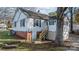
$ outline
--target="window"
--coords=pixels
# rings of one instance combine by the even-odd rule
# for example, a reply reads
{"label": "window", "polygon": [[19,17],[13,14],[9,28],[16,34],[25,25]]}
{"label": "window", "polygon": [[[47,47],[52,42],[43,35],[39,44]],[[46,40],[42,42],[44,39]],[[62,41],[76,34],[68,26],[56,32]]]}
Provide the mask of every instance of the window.
{"label": "window", "polygon": [[21,19],[23,20],[20,20],[20,25],[21,27],[25,27],[25,19]]}
{"label": "window", "polygon": [[49,25],[54,25],[55,21],[53,20],[49,20]]}
{"label": "window", "polygon": [[37,26],[41,27],[41,20],[34,20],[34,27]]}
{"label": "window", "polygon": [[14,22],[14,27],[16,27],[16,22]]}

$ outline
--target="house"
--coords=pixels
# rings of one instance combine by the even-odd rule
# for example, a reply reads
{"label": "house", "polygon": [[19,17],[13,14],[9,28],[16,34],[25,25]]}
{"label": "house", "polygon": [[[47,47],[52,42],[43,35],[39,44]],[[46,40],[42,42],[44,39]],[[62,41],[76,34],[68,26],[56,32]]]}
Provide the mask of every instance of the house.
{"label": "house", "polygon": [[0,29],[1,31],[5,31],[7,29],[7,25],[3,23],[0,23]]}
{"label": "house", "polygon": [[[21,8],[17,8],[17,9],[13,18],[13,23],[12,30],[15,31],[16,35],[20,36],[20,37],[24,38],[29,41],[30,39],[30,41],[34,41],[38,39],[39,40],[43,38],[43,39],[54,40],[55,40],[56,32],[56,28],[57,20],[56,16],[52,16],[51,18],[50,16],[43,14],[38,13],[40,12],[35,12],[27,10]],[[65,23],[63,30],[64,28],[64,33],[63,34],[65,38],[64,37],[65,40],[69,38],[65,36],[69,36],[68,35],[69,30],[66,29],[69,29],[69,23],[67,22],[69,22],[66,16],[65,19],[66,20],[64,20],[66,24]]]}

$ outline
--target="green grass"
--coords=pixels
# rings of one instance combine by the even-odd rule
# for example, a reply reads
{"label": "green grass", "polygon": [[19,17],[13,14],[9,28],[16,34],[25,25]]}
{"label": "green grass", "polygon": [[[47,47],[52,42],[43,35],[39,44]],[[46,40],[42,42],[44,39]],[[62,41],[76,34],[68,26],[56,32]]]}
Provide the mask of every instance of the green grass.
{"label": "green grass", "polygon": [[15,37],[10,35],[10,32],[8,31],[0,31],[0,39],[15,39]]}
{"label": "green grass", "polygon": [[[0,50],[9,51],[64,51],[65,49],[65,47],[54,47],[54,45],[52,44],[37,44],[31,43],[27,43],[16,41],[0,41],[0,43],[3,43],[1,44],[0,45]],[[15,48],[9,49],[1,48],[5,45],[3,44],[12,44],[18,46]]]}
{"label": "green grass", "polygon": [[[19,42],[17,40],[15,37],[15,36],[10,35],[10,32],[8,31],[0,31],[0,43],[4,44],[2,45],[0,45],[0,50],[9,51],[63,51],[64,49],[64,47],[55,47],[51,44],[32,44],[34,43],[31,44]],[[2,49],[2,46],[7,43],[8,44],[13,44],[17,45],[17,48],[9,49]]]}
{"label": "green grass", "polygon": [[50,46],[47,44],[32,44],[22,43],[18,43],[15,45],[19,46],[17,48],[9,49],[0,49],[0,50],[9,51],[64,51],[64,47],[54,47],[52,46],[54,45]]}

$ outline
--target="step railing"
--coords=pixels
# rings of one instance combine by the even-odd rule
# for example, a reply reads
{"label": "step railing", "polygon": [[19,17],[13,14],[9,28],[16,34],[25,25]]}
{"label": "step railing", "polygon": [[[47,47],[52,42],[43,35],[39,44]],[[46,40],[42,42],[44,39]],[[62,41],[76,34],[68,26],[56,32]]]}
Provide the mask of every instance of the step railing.
{"label": "step railing", "polygon": [[41,41],[43,40],[41,39],[45,40],[48,30],[48,28],[46,26],[45,29],[44,27],[42,31],[39,35],[38,40]]}

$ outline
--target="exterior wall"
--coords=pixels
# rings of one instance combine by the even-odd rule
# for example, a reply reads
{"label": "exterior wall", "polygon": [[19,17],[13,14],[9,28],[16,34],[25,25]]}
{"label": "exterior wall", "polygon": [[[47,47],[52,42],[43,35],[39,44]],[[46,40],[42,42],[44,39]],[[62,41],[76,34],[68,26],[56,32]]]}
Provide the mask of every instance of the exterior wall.
{"label": "exterior wall", "polygon": [[27,32],[23,32],[17,31],[16,34],[18,36],[25,39],[27,38]]}
{"label": "exterior wall", "polygon": [[[27,26],[26,28],[26,24],[27,25],[25,22],[25,27],[20,27],[20,20],[25,19],[26,19],[25,21],[26,23],[27,18],[26,14],[25,16],[20,10],[18,11],[17,12],[14,18],[13,23],[13,30],[16,31],[26,31]],[[16,27],[14,27],[14,22],[17,22]]]}
{"label": "exterior wall", "polygon": [[[70,28],[69,29],[70,25],[70,22],[69,24],[70,19],[70,15],[71,16],[68,8],[64,13],[65,15],[64,16],[64,20],[63,33],[63,39],[66,40],[69,38],[69,34]],[[56,32],[56,27],[57,21],[55,25],[49,25],[49,28],[48,39],[55,40]],[[68,22],[68,24],[64,24],[67,22]]]}
{"label": "exterior wall", "polygon": [[37,32],[36,31],[32,31],[32,40],[35,41],[37,37]]}
{"label": "exterior wall", "polygon": [[27,41],[25,42],[30,42],[31,44],[32,40],[32,32],[16,32],[16,35],[20,37],[25,39]]}
{"label": "exterior wall", "polygon": [[[56,24],[57,24],[57,20],[54,20],[55,22],[54,25],[48,25],[49,27],[48,27],[49,28],[48,37],[49,40],[55,40],[55,36],[56,36]],[[50,23],[48,22],[48,24]],[[53,19],[52,19],[53,20]]]}
{"label": "exterior wall", "polygon": [[25,39],[27,39],[27,34],[30,33],[31,33],[32,39],[32,41],[35,41],[37,37],[37,33],[39,32],[25,32],[17,31],[16,34],[18,37]]}
{"label": "exterior wall", "polygon": [[[14,19],[13,22],[13,24],[16,20],[17,24],[16,27],[13,27],[14,32],[15,31],[17,31],[16,34],[25,38],[26,38],[27,32],[32,32],[32,40],[35,40],[37,37],[37,32],[39,32],[43,30],[46,26],[46,22],[43,20],[41,20],[41,27],[35,26],[34,28],[33,24],[34,22],[32,18],[28,18],[27,15],[26,15],[19,10],[16,14]],[[56,28],[57,20],[54,25],[47,25],[50,26],[48,28],[49,30],[48,35],[48,39],[51,40],[55,40],[56,32]],[[63,30],[65,31],[63,33],[64,39],[68,39],[69,33],[68,34],[69,30],[69,24],[68,26],[66,25],[65,24]],[[27,19],[25,21],[25,27],[20,27],[20,20],[25,19],[23,18]],[[47,23],[49,24],[49,22]],[[67,19],[66,18],[66,20],[67,20]]]}
{"label": "exterior wall", "polygon": [[[55,21],[54,25],[47,25],[49,26],[49,31],[56,32],[56,28],[57,20],[53,20]],[[49,22],[47,23],[49,24]]]}
{"label": "exterior wall", "polygon": [[36,26],[32,28],[32,38],[34,41],[37,37],[37,32],[40,32],[45,28],[46,24],[43,19],[42,21],[41,19],[41,27]]}
{"label": "exterior wall", "polygon": [[[69,33],[70,29],[69,28],[70,24],[69,23],[69,21],[65,16],[64,20],[63,33],[63,39],[65,40],[69,38]],[[48,39],[51,40],[55,40],[56,34],[56,28],[57,20],[56,23],[53,25],[49,25],[49,26]],[[68,24],[66,24],[67,22]]]}
{"label": "exterior wall", "polygon": [[18,10],[15,15],[13,21],[14,23],[14,21],[18,21],[18,17],[19,17],[21,11],[19,10]]}
{"label": "exterior wall", "polygon": [[51,40],[55,40],[56,32],[50,31],[48,33],[48,39]]}
{"label": "exterior wall", "polygon": [[[35,40],[37,37],[36,37],[37,36],[37,32],[43,31],[42,30],[45,27],[46,24],[45,24],[44,20],[41,21],[41,27],[35,26],[35,27],[33,26],[34,20],[32,18],[29,18],[27,17],[28,14],[26,15],[19,10],[17,12],[15,16],[13,21],[13,30],[16,31],[18,34],[17,35],[19,35],[23,37],[24,36],[25,37],[26,35],[25,34],[26,32],[32,32],[32,39]],[[26,20],[25,20],[25,27],[20,27],[20,20],[21,20],[25,18]],[[14,27],[14,22],[17,22],[16,27]],[[19,34],[22,33],[23,35]],[[18,33],[19,32],[19,33]],[[24,33],[25,32],[25,33]]]}

